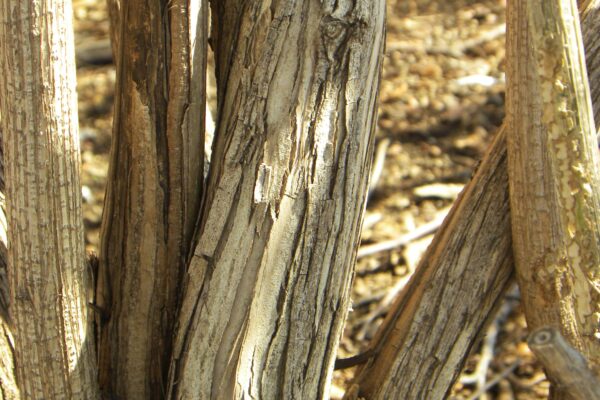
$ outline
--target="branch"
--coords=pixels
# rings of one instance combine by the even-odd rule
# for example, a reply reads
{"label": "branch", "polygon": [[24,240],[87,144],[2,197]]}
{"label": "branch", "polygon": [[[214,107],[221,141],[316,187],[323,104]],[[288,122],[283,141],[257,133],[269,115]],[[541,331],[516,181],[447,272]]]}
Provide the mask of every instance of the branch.
{"label": "branch", "polygon": [[[496,301],[509,279],[512,269],[511,229],[508,220],[508,207],[506,151],[504,133],[500,131],[471,183],[467,186],[439,231],[406,290],[399,295],[392,310],[387,316],[371,345],[375,355],[364,367],[359,369],[346,398],[350,400],[354,396],[365,396],[371,399],[386,398],[443,398],[450,388],[482,326]],[[480,235],[474,236],[480,243],[470,243],[463,239],[471,232],[477,231],[471,224],[478,223],[490,210],[504,213],[487,237]],[[445,247],[447,238],[459,238],[466,248],[477,249],[464,258],[452,257],[453,250]],[[470,323],[453,329],[441,330],[450,313],[462,320],[467,319]],[[480,292],[461,281],[469,279],[469,272],[488,282],[480,287]],[[594,25],[589,18],[598,19],[598,13],[589,12],[584,22],[584,30]],[[600,79],[591,78],[591,93],[600,93]],[[588,70],[590,78],[600,74],[600,61]],[[597,30],[584,32],[584,38],[597,38]],[[596,59],[600,52],[588,50],[588,57]],[[600,112],[600,101],[594,101],[594,113]],[[453,292],[452,287],[462,283],[463,291]],[[586,48],[591,45],[589,39],[584,41]],[[454,346],[456,351],[449,351],[448,346]],[[495,277],[495,285],[490,284]],[[477,297],[470,297],[475,292]],[[453,295],[459,296],[460,302]]]}
{"label": "branch", "polygon": [[544,366],[546,373],[550,380],[573,400],[595,400],[600,399],[600,382],[588,366],[585,358],[566,341],[557,329],[550,327],[545,327],[534,331],[529,335],[528,342],[529,346],[536,356]]}

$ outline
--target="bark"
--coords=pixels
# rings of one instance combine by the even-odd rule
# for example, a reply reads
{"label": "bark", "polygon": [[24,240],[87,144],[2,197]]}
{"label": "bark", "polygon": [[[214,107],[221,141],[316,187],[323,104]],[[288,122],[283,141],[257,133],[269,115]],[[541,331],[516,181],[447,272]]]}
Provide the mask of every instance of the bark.
{"label": "bark", "polygon": [[[0,353],[2,356],[0,359],[0,400],[18,400],[22,398],[21,394],[17,385],[15,365],[15,344],[11,326],[8,320],[3,317],[0,320]],[[0,283],[5,286],[9,283],[6,280]],[[3,314],[9,310],[2,310]]]}
{"label": "bark", "polygon": [[465,189],[437,234],[407,287],[399,296],[373,341],[373,356],[357,373],[357,377],[348,391],[347,400],[362,397],[370,399],[403,399],[444,398],[459,372],[470,349],[511,279],[512,269],[510,222],[508,200],[508,179],[506,171],[506,152],[504,129],[501,129],[473,179]]}
{"label": "bark", "polygon": [[121,35],[120,31],[121,23],[121,0],[106,0],[107,7],[110,21],[110,29],[109,33],[112,50],[113,58],[115,65],[118,60],[118,54],[119,42]]}
{"label": "bark", "polygon": [[[578,20],[574,1],[543,0],[511,3],[508,8],[507,99],[509,132],[508,147],[513,237],[520,238],[513,243],[517,272],[525,312],[530,330],[546,326],[558,328],[564,337],[585,357],[596,375],[600,373],[600,241],[600,193],[592,189],[599,187],[599,157],[587,82]],[[568,394],[555,392],[559,399]]]}
{"label": "bark", "polygon": [[7,223],[5,211],[4,182],[4,163],[1,120],[0,123],[0,356],[0,400],[17,400],[21,398],[19,390],[16,381],[16,373],[14,360],[15,354],[14,338],[12,332],[12,328],[9,316],[9,305],[10,297],[8,279],[8,274]]}
{"label": "bark", "polygon": [[528,341],[528,345],[545,368],[547,374],[553,382],[558,382],[558,385],[574,400],[600,400],[600,382],[597,378],[590,370],[584,357],[565,340],[557,329],[551,328],[540,328],[529,335]]}
{"label": "bark", "polygon": [[203,184],[203,138],[205,103],[205,61],[207,32],[207,6],[205,0],[132,1],[124,2],[116,12],[118,42],[116,102],[108,185],[102,224],[99,282],[97,293],[97,307],[101,309],[99,353],[100,385],[104,393],[121,398],[139,399],[164,398],[171,348],[171,334],[175,317],[181,279],[191,244],[200,204]]}
{"label": "bark", "polygon": [[587,0],[581,19],[581,27],[586,57],[586,62],[592,102],[594,106],[594,119],[597,127],[600,122],[600,107],[595,106],[600,103],[600,84],[596,83],[600,81],[600,0]]}
{"label": "bark", "polygon": [[[461,369],[465,358],[500,294],[498,290],[506,285],[512,268],[511,228],[506,204],[508,196],[505,134],[499,134],[482,162],[472,182],[467,186],[425,255],[407,289],[399,296],[370,346],[372,357],[364,366],[360,367],[346,397],[350,399],[360,396],[370,398],[444,398]],[[464,241],[463,258],[456,256],[457,246],[453,247],[449,239],[471,237],[479,226],[471,222],[490,217],[491,209],[497,219],[491,231],[475,234],[476,242]],[[593,51],[597,37],[590,30],[597,26],[598,12],[589,11],[583,21],[585,45],[591,60],[599,54]],[[600,93],[600,79],[593,79],[600,72],[600,64],[594,63],[589,72],[592,93]],[[465,285],[459,277],[474,277],[484,280],[473,286]],[[591,0],[583,10],[597,10],[599,0]],[[453,285],[462,285],[460,294],[452,298]],[[467,320],[469,324],[455,326],[453,318]],[[593,103],[596,115],[600,112],[600,100]],[[505,213],[504,220],[496,211]],[[495,251],[489,252],[496,245]]]}
{"label": "bark", "polygon": [[[71,1],[1,0],[0,7],[3,22],[0,28],[0,59],[2,74],[0,78],[0,100],[6,161],[7,207],[9,245],[10,318],[13,324],[16,347],[17,375],[22,397],[30,399],[79,398],[93,399],[97,397],[95,358],[86,289],[87,285],[79,176],[80,165],[71,6]],[[3,358],[4,366],[9,358]]]}
{"label": "bark", "polygon": [[230,0],[213,3],[216,16],[215,48],[219,91],[219,113],[206,202],[196,247],[187,272],[170,376],[170,398],[202,399],[255,398],[321,398],[327,395],[336,351],[348,309],[354,259],[360,231],[372,153],[375,113],[384,40],[384,1],[331,1],[253,0],[242,3]]}

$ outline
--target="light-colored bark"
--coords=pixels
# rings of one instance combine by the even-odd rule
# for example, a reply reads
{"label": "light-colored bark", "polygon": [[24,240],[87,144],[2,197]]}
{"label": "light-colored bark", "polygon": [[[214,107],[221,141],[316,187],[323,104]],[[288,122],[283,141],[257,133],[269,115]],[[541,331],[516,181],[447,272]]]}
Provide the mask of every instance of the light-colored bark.
{"label": "light-colored bark", "polygon": [[[522,1],[508,3],[507,97],[509,168],[511,199],[512,226],[517,274],[528,324],[532,330],[544,326],[557,327],[569,342],[587,358],[596,374],[600,373],[600,217],[600,198],[598,173],[599,159],[582,48],[575,2],[568,0]],[[555,392],[559,398],[567,394]]]}
{"label": "light-colored bark", "polygon": [[600,123],[600,107],[595,106],[600,103],[600,84],[596,84],[600,79],[600,0],[587,0],[581,15],[581,27],[585,52],[591,98],[594,106],[594,120],[597,127]]}
{"label": "light-colored bark", "polygon": [[171,333],[175,319],[180,283],[191,244],[199,209],[203,184],[203,138],[205,103],[205,58],[207,38],[207,5],[205,0],[178,0],[150,2],[140,0],[124,2],[117,11],[118,33],[117,82],[115,112],[108,185],[102,224],[99,282],[97,293],[97,305],[102,311],[100,321],[99,364],[101,389],[105,394],[128,399],[164,398],[171,348]]}
{"label": "light-colored bark", "polygon": [[502,127],[494,142],[472,180],[465,189],[437,234],[407,287],[399,296],[373,341],[371,348],[373,355],[359,371],[353,385],[349,388],[346,398],[350,400],[359,397],[370,399],[440,399],[445,398],[479,332],[486,322],[511,279],[513,267],[512,262],[505,137]]}
{"label": "light-colored bark", "polygon": [[15,352],[14,340],[9,315],[9,305],[10,297],[7,271],[8,261],[7,236],[7,223],[5,211],[4,182],[4,178],[2,132],[1,122],[0,124],[0,400],[17,400],[21,398],[19,390],[16,381],[16,373],[14,360]]}
{"label": "light-colored bark", "polygon": [[231,1],[214,2],[219,110],[208,190],[199,233],[199,241],[188,268],[170,375],[170,394],[173,399],[218,399],[245,398],[318,399],[327,395],[338,343],[349,306],[350,286],[368,182],[383,47],[385,6],[383,0],[334,1],[252,0],[242,3]]}
{"label": "light-colored bark", "polygon": [[0,5],[1,22],[0,29],[0,101],[3,126],[7,189],[7,212],[9,231],[9,249],[10,315],[14,329],[18,383],[23,397],[29,399],[85,398],[92,399],[97,397],[95,358],[87,296],[86,261],[84,249],[79,172],[80,165],[71,6],[70,0],[1,0]]}

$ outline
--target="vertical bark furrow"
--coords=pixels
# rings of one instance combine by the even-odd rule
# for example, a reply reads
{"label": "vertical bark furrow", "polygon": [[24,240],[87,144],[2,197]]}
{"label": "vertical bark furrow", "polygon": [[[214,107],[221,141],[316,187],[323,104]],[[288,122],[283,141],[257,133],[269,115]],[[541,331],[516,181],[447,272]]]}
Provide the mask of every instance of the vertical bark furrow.
{"label": "vertical bark furrow", "polygon": [[[511,228],[508,217],[507,171],[505,133],[498,133],[498,137],[492,145],[474,177],[456,203],[445,224],[439,231],[406,290],[400,294],[373,341],[371,348],[375,354],[357,373],[354,384],[347,392],[347,399],[355,399],[357,395],[369,398],[443,398],[459,372],[469,349],[511,276],[512,266]],[[442,298],[458,300],[439,303],[443,310],[453,310],[454,315],[467,317],[468,323],[456,330],[446,329],[442,319],[430,318],[439,312],[427,298],[438,296],[450,274],[457,276],[478,276],[484,285],[465,285],[452,296],[446,295]],[[446,348],[450,352],[436,358],[444,361],[429,369],[421,368],[432,353],[431,347],[417,332],[427,332],[426,338],[439,342],[438,349]],[[583,22],[586,51],[593,57],[593,50],[587,47],[597,35],[586,19],[594,14],[590,12]],[[599,63],[588,69],[592,93],[599,93],[600,80],[591,78],[598,75]],[[529,108],[512,103],[524,116],[518,121],[531,121],[535,116]],[[507,42],[518,32],[527,36],[526,24],[509,28]],[[508,60],[522,60],[522,55],[515,54],[515,47],[508,46]],[[448,240],[455,237],[463,237],[460,253]],[[543,230],[538,219],[528,224],[533,229]],[[470,220],[483,218],[485,214],[486,225],[472,224]],[[592,9],[597,9],[598,0],[584,1]],[[596,100],[593,104],[595,115],[600,111],[600,102]],[[527,93],[525,89],[516,99],[526,100]],[[430,277],[434,270],[439,278]],[[518,51],[528,51],[526,45]],[[521,82],[532,81],[530,76]],[[420,387],[422,391],[413,390]]]}
{"label": "vertical bark furrow", "polygon": [[100,383],[102,391],[124,398],[164,398],[171,347],[171,335],[180,294],[180,285],[198,215],[203,185],[203,130],[204,126],[207,24],[207,5],[205,0],[165,1],[158,2],[132,1],[121,4],[112,0],[113,36],[119,35],[117,64],[118,75],[113,142],[108,186],[103,219],[98,292],[98,306],[107,313],[100,327]]}
{"label": "vertical bark furrow", "polygon": [[530,1],[518,1],[508,8],[508,36],[507,103],[511,133],[508,137],[512,224],[513,236],[521,238],[514,245],[516,264],[528,325],[533,329],[548,326],[559,327],[562,333],[588,360],[597,373],[600,369],[600,326],[600,282],[599,219],[600,197],[592,188],[599,187],[597,142],[586,78],[580,30],[574,1]]}
{"label": "vertical bark furrow", "polygon": [[242,5],[230,0],[212,6],[218,13],[215,26],[217,70],[220,97],[216,139],[198,245],[188,269],[170,379],[172,398],[318,398],[325,395],[348,304],[354,254],[362,218],[372,146],[374,121],[383,43],[384,1],[331,2],[282,0],[270,2],[252,0]]}
{"label": "vertical bark furrow", "polygon": [[[8,279],[8,238],[4,189],[3,181],[0,190],[0,399],[5,400],[17,400],[21,398],[16,381],[15,354],[15,348],[12,325],[9,317],[10,289]],[[0,120],[0,165],[4,165],[4,159],[1,140],[2,134],[2,125]]]}
{"label": "vertical bark furrow", "polygon": [[374,355],[357,373],[353,389],[347,392],[371,399],[401,398],[405,399],[444,398],[477,336],[511,277],[512,265],[506,167],[506,151],[503,129],[498,135],[474,178],[464,191],[433,241],[406,289],[397,299],[389,315],[373,340]]}
{"label": "vertical bark furrow", "polygon": [[94,346],[87,303],[86,259],[84,250],[79,171],[80,164],[71,6],[71,1],[17,1],[5,0],[0,2],[0,10],[3,20],[0,30],[0,54],[3,74],[0,80],[0,99],[6,160],[7,198],[7,211],[10,240],[9,252],[10,310],[14,327],[17,373],[22,396],[26,398],[97,398]]}

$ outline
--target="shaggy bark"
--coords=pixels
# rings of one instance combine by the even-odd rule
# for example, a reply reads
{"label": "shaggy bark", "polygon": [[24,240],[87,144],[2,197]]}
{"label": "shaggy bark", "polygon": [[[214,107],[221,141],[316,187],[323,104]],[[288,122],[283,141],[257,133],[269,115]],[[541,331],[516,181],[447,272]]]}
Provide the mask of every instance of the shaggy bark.
{"label": "shaggy bark", "polygon": [[[600,230],[600,193],[592,189],[599,187],[598,169],[600,161],[587,80],[578,20],[574,1],[540,0],[509,3],[508,13],[507,96],[509,132],[508,145],[513,236],[520,239],[513,244],[517,270],[527,322],[531,329],[548,326],[559,328],[562,334],[588,361],[596,374],[600,373]],[[559,398],[568,395],[556,393]]]}
{"label": "shaggy bark", "polygon": [[170,379],[170,397],[179,399],[278,398],[322,398],[327,394],[338,342],[349,306],[350,284],[364,206],[372,148],[382,54],[385,5],[383,0],[333,1],[252,0],[241,3],[232,1],[213,2],[216,19],[214,33],[219,100],[216,140],[198,241],[186,275],[183,304],[179,320]]}
{"label": "shaggy bark", "polygon": [[164,398],[171,347],[171,338],[181,280],[196,224],[203,185],[203,134],[205,103],[205,60],[207,37],[207,6],[205,0],[187,1],[183,0],[150,2],[140,0],[126,2],[110,13],[117,16],[112,29],[118,33],[117,82],[114,126],[108,184],[102,224],[99,282],[97,292],[97,306],[101,310],[99,348],[100,385],[103,392],[122,398],[139,399]]}
{"label": "shaggy bark", "polygon": [[[7,208],[9,231],[9,248],[10,316],[14,329],[18,381],[23,398],[80,398],[93,399],[97,397],[95,358],[87,297],[86,261],[84,249],[79,172],[80,165],[71,6],[71,1],[1,0],[0,7],[3,22],[0,27],[0,59],[2,74],[0,78],[0,99],[6,160]],[[5,366],[9,358],[2,358]]]}

